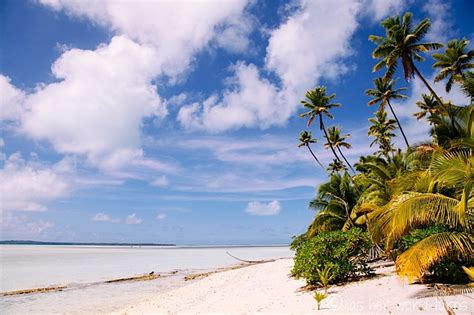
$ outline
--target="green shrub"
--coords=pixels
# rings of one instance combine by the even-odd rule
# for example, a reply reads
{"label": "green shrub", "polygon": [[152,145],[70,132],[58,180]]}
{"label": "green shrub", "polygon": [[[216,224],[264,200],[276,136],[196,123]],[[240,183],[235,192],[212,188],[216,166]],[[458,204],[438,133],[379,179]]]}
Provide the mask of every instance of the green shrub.
{"label": "green shrub", "polygon": [[421,240],[431,235],[448,231],[448,228],[442,225],[435,225],[426,228],[413,230],[408,234],[402,237],[400,242],[397,247],[397,253],[400,254],[408,249],[416,243]]}
{"label": "green shrub", "polygon": [[429,270],[430,274],[426,277],[425,282],[431,282],[454,283],[468,283],[469,281],[468,275],[462,270],[462,265],[469,265],[473,263],[473,260],[466,260],[460,259],[456,257],[448,257],[433,265]]}
{"label": "green shrub", "polygon": [[298,278],[305,278],[308,284],[313,285],[317,285],[320,281],[318,271],[329,267],[333,276],[329,283],[342,282],[354,277],[359,276],[369,275],[371,271],[367,264],[367,256],[372,243],[367,233],[355,228],[348,231],[333,231],[320,233],[314,237],[304,242],[298,249],[295,256],[295,263],[291,274]]}
{"label": "green shrub", "polygon": [[296,251],[307,239],[306,233],[304,233],[302,234],[293,236],[292,238],[292,242],[290,244],[290,249]]}

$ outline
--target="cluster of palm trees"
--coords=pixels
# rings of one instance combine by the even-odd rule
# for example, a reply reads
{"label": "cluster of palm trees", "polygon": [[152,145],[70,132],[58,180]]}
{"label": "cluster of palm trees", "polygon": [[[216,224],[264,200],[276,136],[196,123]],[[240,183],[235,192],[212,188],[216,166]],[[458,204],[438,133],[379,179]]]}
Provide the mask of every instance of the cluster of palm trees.
{"label": "cluster of palm trees", "polygon": [[[319,118],[319,128],[323,133],[326,140],[324,147],[331,150],[335,158],[327,170],[331,173],[340,172],[338,171],[346,170],[346,165],[342,162],[341,157],[347,164],[350,169],[354,170],[342,152],[341,147],[347,148],[351,148],[351,145],[345,140],[351,136],[349,134],[341,135],[341,130],[339,127],[333,126],[326,128],[324,121],[324,116],[330,119],[334,118],[330,110],[342,106],[338,103],[332,103],[332,99],[336,98],[336,94],[326,95],[326,88],[321,86],[311,90],[307,91],[305,95],[306,99],[302,100],[301,103],[307,110],[306,112],[299,115],[302,118],[308,118],[307,127],[310,127],[315,118]],[[312,138],[311,133],[303,130],[300,134],[300,142],[299,147],[306,146],[310,151],[314,158],[323,169],[325,168],[310,148],[310,143],[316,143],[318,139]],[[336,152],[336,148],[341,156],[340,158]]]}
{"label": "cluster of palm trees", "polygon": [[[462,39],[449,41],[444,52],[431,55],[435,61],[433,68],[439,70],[434,82],[445,80],[447,93],[457,83],[470,101],[463,106],[453,104],[440,98],[420,72],[415,62],[425,61],[422,54],[442,48],[444,44],[422,41],[432,26],[428,18],[413,26],[411,12],[384,19],[381,24],[385,31],[385,36],[369,35],[369,40],[377,44],[371,56],[378,61],[373,68],[374,72],[385,69],[383,76],[374,80],[374,87],[365,93],[372,98],[367,105],[379,105],[374,117],[369,119],[370,124],[368,135],[374,138],[370,146],[377,145],[379,149],[375,154],[361,157],[353,168],[344,155],[342,149],[350,149],[349,134],[343,135],[340,128],[333,126],[326,128],[324,118],[334,119],[331,110],[342,105],[332,102],[336,94],[326,95],[326,88],[321,86],[307,92],[302,103],[307,111],[299,116],[307,119],[308,128],[316,117],[319,121],[319,127],[326,141],[324,147],[331,150],[335,158],[328,168],[329,178],[328,182],[319,186],[317,195],[308,206],[318,211],[305,236],[310,238],[319,233],[340,229],[345,230],[355,227],[366,229],[376,244],[388,254],[394,253],[398,274],[422,281],[430,272],[430,268],[446,258],[473,265],[474,249],[474,77],[474,50],[468,50],[469,41]],[[395,88],[396,81],[393,77],[401,63],[406,82],[416,76],[422,80],[429,92],[423,95],[417,104],[420,110],[413,115],[418,119],[427,119],[431,126],[432,141],[419,144],[410,144],[390,100],[407,98],[402,94],[406,87]],[[415,230],[427,228],[434,225],[441,225],[445,227],[444,231],[427,236],[400,254],[394,250],[402,238]],[[324,167],[309,145],[317,142],[309,131],[303,131],[300,135],[300,145],[308,148],[319,166]],[[399,129],[407,149],[394,148],[395,129]],[[388,118],[387,107],[394,119]],[[352,170],[352,175],[347,172],[348,168]]]}

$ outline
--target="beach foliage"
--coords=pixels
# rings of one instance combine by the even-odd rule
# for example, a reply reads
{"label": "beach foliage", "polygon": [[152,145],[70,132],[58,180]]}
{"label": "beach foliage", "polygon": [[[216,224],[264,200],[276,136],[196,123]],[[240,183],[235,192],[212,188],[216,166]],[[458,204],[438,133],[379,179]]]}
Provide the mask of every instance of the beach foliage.
{"label": "beach foliage", "polygon": [[320,280],[319,280],[318,284],[324,288],[324,292],[326,295],[330,283],[335,276],[335,275],[332,271],[332,267],[328,265],[326,265],[322,270],[318,268],[317,270],[318,276]]}
{"label": "beach foliage", "polygon": [[[371,271],[367,264],[367,255],[372,245],[370,238],[367,232],[355,228],[348,231],[341,231],[339,230],[319,233],[312,238],[304,242],[299,248],[295,256],[295,263],[292,272],[295,277],[300,278],[305,278],[308,284],[316,286],[324,281],[328,284],[341,282],[355,277],[368,275]],[[326,270],[327,276],[325,280],[320,277],[325,274],[321,270]]]}
{"label": "beach foliage", "polygon": [[[458,267],[464,264],[469,264],[470,260],[469,257],[457,257],[450,255],[430,267],[428,271],[428,281],[433,282],[466,283],[467,277],[465,272]],[[441,225],[434,225],[426,228],[418,229],[412,231],[408,234],[402,237],[400,243],[396,245],[392,256],[396,259],[398,255],[410,249],[414,245],[422,240],[434,235],[441,233],[445,233],[449,231],[449,227]]]}
{"label": "beach foliage", "polygon": [[[428,53],[443,48],[444,44],[424,41],[432,26],[429,19],[414,19],[410,12],[385,18],[380,24],[386,34],[368,36],[376,46],[371,55],[376,61],[373,71],[386,70],[382,76],[374,79],[373,87],[365,92],[371,98],[369,105],[378,105],[373,118],[369,119],[368,136],[373,139],[370,146],[378,148],[374,153],[360,157],[353,167],[341,149],[350,150],[352,146],[347,141],[350,135],[342,133],[339,127],[326,128],[323,118],[335,119],[331,109],[343,106],[336,102],[336,94],[328,92],[325,86],[319,86],[307,92],[302,103],[306,111],[299,116],[307,119],[307,129],[315,118],[319,118],[320,133],[326,140],[322,148],[331,149],[335,159],[329,164],[327,181],[319,186],[315,198],[308,204],[316,213],[306,232],[306,240],[300,235],[297,243],[294,270],[295,276],[305,278],[310,285],[322,284],[322,271],[330,269],[334,276],[331,282],[341,282],[369,272],[366,263],[368,251],[373,244],[381,256],[393,259],[398,273],[412,281],[431,281],[458,282],[469,281],[461,266],[472,266],[474,258],[474,83],[473,63],[474,52],[466,39],[453,39],[448,42],[444,51],[432,54],[433,68],[439,70],[433,82],[444,81],[447,93],[456,85],[467,97],[460,105],[440,97],[421,73],[417,64],[426,60]],[[430,127],[431,138],[421,143],[410,143],[396,114],[400,99],[412,100],[403,94],[406,88],[395,87],[397,73],[403,74],[406,81],[418,76],[428,90],[427,94],[415,95],[419,100],[412,102],[420,108],[412,114],[419,120],[426,120]],[[315,141],[312,155],[319,154]],[[395,141],[399,132],[404,141]],[[405,143],[402,149],[396,146],[399,142]],[[310,143],[307,136],[302,143]]]}
{"label": "beach foliage", "polygon": [[439,68],[439,73],[433,81],[438,82],[442,80],[447,79],[445,88],[446,92],[450,92],[454,82],[462,82],[466,72],[474,68],[474,49],[466,50],[470,42],[464,38],[459,40],[455,39],[449,41],[446,49],[444,53],[437,53],[433,54],[433,58],[437,61],[433,64],[433,68]]}
{"label": "beach foliage", "polygon": [[299,248],[307,239],[307,234],[305,233],[301,233],[303,234],[297,235],[292,237],[292,241],[290,244],[290,249],[295,251],[299,249]]}

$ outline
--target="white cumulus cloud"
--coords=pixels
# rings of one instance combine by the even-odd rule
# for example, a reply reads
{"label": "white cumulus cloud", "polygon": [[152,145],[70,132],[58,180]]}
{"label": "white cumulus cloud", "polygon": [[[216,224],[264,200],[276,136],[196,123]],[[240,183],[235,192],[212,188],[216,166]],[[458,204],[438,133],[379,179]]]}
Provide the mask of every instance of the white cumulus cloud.
{"label": "white cumulus cloud", "polygon": [[334,78],[348,70],[348,66],[344,62],[343,58],[350,56],[353,52],[350,45],[350,39],[358,26],[357,17],[361,7],[360,1],[351,0],[318,1],[302,0],[300,4],[300,9],[277,28],[271,31],[266,58],[266,67],[270,70],[276,72],[283,82],[284,86],[294,89],[304,90],[314,84],[322,77]]}
{"label": "white cumulus cloud", "polygon": [[14,215],[11,213],[2,213],[0,216],[0,238],[5,240],[6,239],[37,239],[46,236],[49,230],[55,227],[55,223],[50,221],[38,220],[36,221],[23,215]]}
{"label": "white cumulus cloud", "polygon": [[272,201],[267,203],[255,201],[249,202],[246,207],[245,212],[251,215],[262,216],[270,216],[279,214],[281,210],[281,205],[279,201],[275,200]]}
{"label": "white cumulus cloud", "polygon": [[96,214],[95,215],[91,220],[93,221],[102,222],[118,223],[121,221],[118,219],[113,218],[106,214],[102,212],[100,212]]}
{"label": "white cumulus cloud", "polygon": [[137,44],[124,37],[114,37],[109,45],[101,45],[94,51],[75,49],[65,52],[52,66],[53,75],[61,81],[43,86],[26,98],[27,111],[22,118],[22,131],[34,139],[45,139],[52,143],[57,152],[79,154],[85,155],[92,163],[112,168],[123,162],[119,159],[127,161],[140,159],[143,155],[140,149],[141,126],[144,117],[162,117],[166,115],[166,108],[162,105],[155,86],[150,83],[156,72],[155,60],[156,54],[154,50]]}
{"label": "white cumulus cloud", "polygon": [[444,43],[446,43],[454,34],[452,27],[453,26],[451,14],[452,9],[449,1],[439,0],[429,0],[425,2],[422,8],[423,12],[428,14],[432,24],[430,32],[426,36],[426,41],[434,41]]}
{"label": "white cumulus cloud", "polygon": [[137,213],[133,213],[129,215],[128,215],[126,219],[125,220],[125,224],[132,225],[141,224],[143,220],[139,218],[136,214]]}
{"label": "white cumulus cloud", "polygon": [[151,185],[158,187],[165,187],[169,186],[170,182],[166,175],[162,175],[151,182]]}
{"label": "white cumulus cloud", "polygon": [[219,46],[232,51],[244,51],[250,42],[247,37],[253,28],[252,20],[244,13],[249,0],[240,0],[221,2],[192,2],[144,1],[135,2],[119,1],[95,1],[39,0],[40,3],[56,11],[63,11],[73,17],[85,18],[115,33],[109,44],[102,44],[94,50],[71,49],[67,47],[61,56],[52,66],[52,73],[58,81],[50,84],[38,85],[36,91],[27,95],[11,85],[9,79],[3,76],[0,82],[8,91],[9,112],[1,110],[5,117],[20,120],[22,131],[33,139],[49,141],[58,153],[84,155],[91,164],[115,174],[128,176],[123,167],[143,167],[166,172],[176,170],[176,166],[147,158],[141,148],[141,138],[142,126],[145,118],[162,118],[167,114],[166,103],[161,101],[154,79],[168,76],[174,80],[185,74],[194,59],[194,55],[209,45]]}
{"label": "white cumulus cloud", "polygon": [[0,171],[0,210],[5,211],[45,211],[47,208],[46,204],[50,201],[69,195],[72,189],[72,185],[68,179],[62,175],[64,168],[64,163],[59,163],[50,167],[46,166],[34,161],[27,161],[23,159],[19,153],[14,153],[7,158],[4,162],[4,166]]}
{"label": "white cumulus cloud", "polygon": [[228,89],[224,91],[221,99],[216,95],[211,96],[201,104],[195,103],[182,107],[179,112],[178,119],[184,127],[194,129],[204,129],[213,132],[219,132],[230,129],[236,129],[242,127],[252,127],[257,125],[262,128],[266,128],[276,124],[283,124],[286,120],[291,112],[286,102],[287,98],[278,88],[269,81],[261,78],[258,70],[256,66],[252,64],[238,63],[233,68],[234,76],[227,80],[232,83]]}
{"label": "white cumulus cloud", "polygon": [[23,104],[25,96],[25,93],[11,84],[11,79],[8,77],[0,74],[0,121],[14,121],[18,120],[23,112]]}
{"label": "white cumulus cloud", "polygon": [[157,220],[162,220],[166,218],[166,214],[164,213],[159,213],[156,217]]}
{"label": "white cumulus cloud", "polygon": [[364,4],[366,9],[366,15],[374,21],[378,22],[389,15],[400,13],[400,11],[408,3],[404,0],[369,0]]}
{"label": "white cumulus cloud", "polygon": [[[54,10],[63,10],[72,16],[85,17],[100,25],[105,27],[119,35],[123,34],[142,44],[153,46],[159,54],[159,61],[161,69],[170,76],[175,76],[187,69],[193,59],[193,55],[205,47],[214,39],[223,47],[233,50],[240,50],[246,46],[240,47],[235,43],[229,43],[230,39],[246,42],[250,28],[248,20],[244,14],[244,10],[249,0],[217,1],[122,1],[106,0],[99,1],[89,0],[77,1],[71,0],[40,0],[40,2]],[[219,39],[222,35],[224,39]]]}
{"label": "white cumulus cloud", "polygon": [[281,81],[279,85],[265,78],[262,73],[254,64],[238,63],[232,68],[234,74],[227,80],[233,84],[221,93],[213,95],[201,103],[192,103],[182,107],[178,115],[178,120],[186,129],[202,129],[212,132],[218,132],[245,127],[249,128],[256,127],[265,128],[284,125],[298,107],[299,99],[306,89],[312,88],[321,78],[335,79],[352,67],[344,61],[354,53],[351,48],[350,41],[358,25],[357,19],[362,3],[356,0],[338,0],[336,1],[299,1],[296,12],[276,28],[270,31],[265,60],[265,70],[276,73]]}

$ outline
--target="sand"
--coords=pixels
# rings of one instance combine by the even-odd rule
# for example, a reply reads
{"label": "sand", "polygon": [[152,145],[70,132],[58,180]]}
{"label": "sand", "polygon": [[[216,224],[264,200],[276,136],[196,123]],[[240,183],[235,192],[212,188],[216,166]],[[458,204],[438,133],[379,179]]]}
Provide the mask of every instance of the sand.
{"label": "sand", "polygon": [[[207,314],[211,313],[230,314],[251,314],[256,313],[279,314],[433,314],[447,314],[442,301],[436,297],[418,299],[416,295],[427,291],[427,287],[423,285],[408,285],[394,274],[393,266],[378,268],[376,277],[368,280],[351,283],[343,286],[334,286],[330,288],[328,298],[322,302],[321,308],[318,312],[312,293],[300,289],[305,285],[304,281],[291,278],[289,274],[293,264],[293,259],[282,259],[274,262],[255,265],[243,268],[213,274],[203,279],[191,281],[185,286],[158,295],[154,298],[146,300],[136,305],[132,305],[120,312],[120,314],[141,314],[145,313],[166,314]],[[458,314],[474,314],[474,294],[442,297],[446,303]]]}

